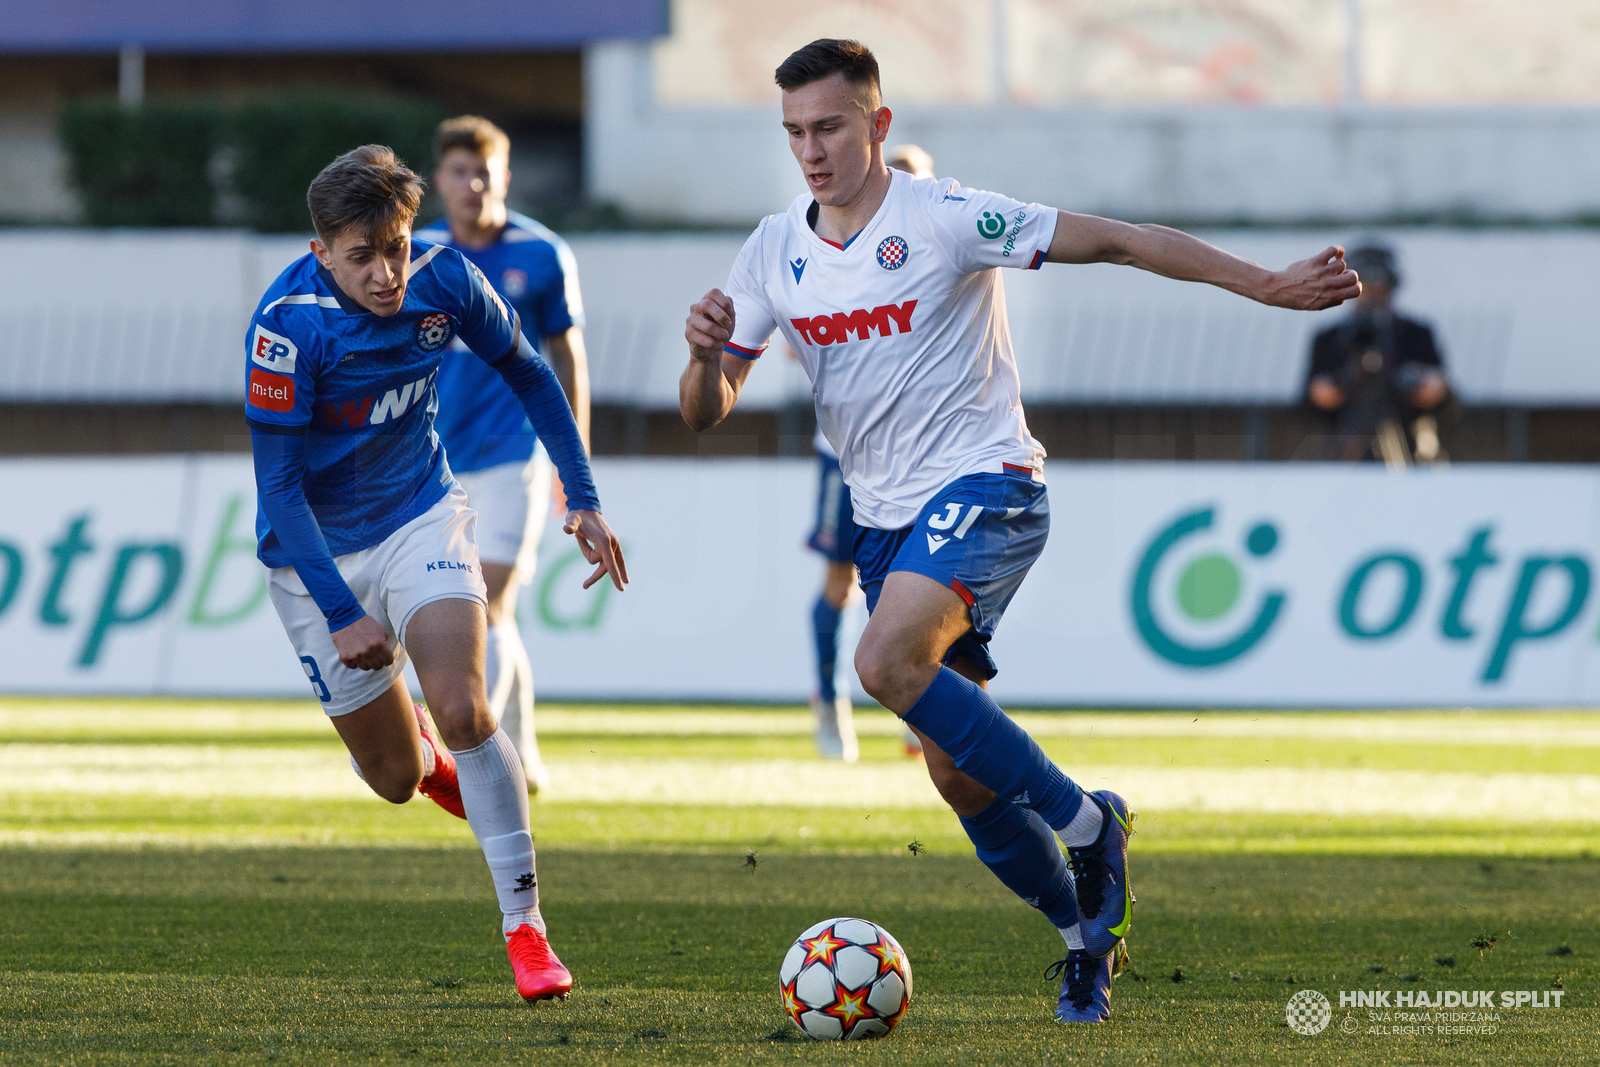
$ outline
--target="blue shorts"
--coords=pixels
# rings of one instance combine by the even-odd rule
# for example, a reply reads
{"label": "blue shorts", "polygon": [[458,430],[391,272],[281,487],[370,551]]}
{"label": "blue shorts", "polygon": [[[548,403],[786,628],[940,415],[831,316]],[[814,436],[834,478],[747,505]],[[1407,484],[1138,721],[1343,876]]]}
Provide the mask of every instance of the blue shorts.
{"label": "blue shorts", "polygon": [[818,452],[820,472],[816,524],[806,544],[832,562],[846,564],[853,562],[853,547],[858,529],[853,518],[853,508],[849,487],[845,484],[837,459]]}
{"label": "blue shorts", "polygon": [[968,605],[973,627],[953,644],[944,658],[947,664],[962,656],[992,679],[999,671],[986,647],[1010,601],[1042,551],[1048,535],[1049,511],[1045,484],[1033,480],[1032,472],[1008,467],[1005,474],[978,473],[961,477],[943,488],[924,506],[912,526],[892,531],[860,528],[855,537],[854,557],[870,613],[875,607],[885,579],[891,571],[907,570],[923,574],[954,590]]}

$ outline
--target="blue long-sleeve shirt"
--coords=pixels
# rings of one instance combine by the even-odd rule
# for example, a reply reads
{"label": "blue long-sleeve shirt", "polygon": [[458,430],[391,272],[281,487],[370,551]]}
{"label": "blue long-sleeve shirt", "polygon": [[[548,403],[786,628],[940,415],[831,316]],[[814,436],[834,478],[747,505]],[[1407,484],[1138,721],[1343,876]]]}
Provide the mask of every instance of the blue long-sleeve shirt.
{"label": "blue long-sleeve shirt", "polygon": [[432,425],[437,405],[434,383],[442,353],[457,336],[509,385],[558,469],[572,509],[600,509],[576,423],[554,373],[523,337],[516,318],[477,269],[451,249],[414,242],[410,277],[401,310],[388,318],[374,315],[347,297],[310,254],[289,267],[267,291],[254,317],[247,340],[248,402],[258,490],[258,557],[269,567],[292,565],[335,631],[365,614],[334,565],[334,557],[372,547],[434,505],[455,482]]}

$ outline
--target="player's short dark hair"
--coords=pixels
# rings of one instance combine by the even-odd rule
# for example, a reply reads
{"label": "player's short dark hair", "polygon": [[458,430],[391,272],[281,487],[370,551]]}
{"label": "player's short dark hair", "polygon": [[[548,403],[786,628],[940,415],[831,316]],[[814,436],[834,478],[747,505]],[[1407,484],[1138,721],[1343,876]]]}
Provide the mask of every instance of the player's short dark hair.
{"label": "player's short dark hair", "polygon": [[848,39],[818,39],[793,52],[775,71],[775,81],[780,88],[787,92],[835,74],[842,74],[848,82],[858,87],[867,88],[872,99],[881,99],[880,67],[872,51],[859,41]]}
{"label": "player's short dark hair", "polygon": [[387,236],[404,224],[409,224],[419,210],[424,190],[423,180],[400,160],[390,147],[379,145],[364,145],[340,156],[321,171],[308,188],[307,202],[315,229],[322,240],[327,243],[347,228],[355,227],[371,237]]}
{"label": "player's short dark hair", "polygon": [[478,115],[463,115],[445,120],[437,128],[434,140],[434,157],[437,162],[448,152],[455,149],[465,149],[480,157],[509,156],[510,148],[510,137],[499,127],[489,120]]}

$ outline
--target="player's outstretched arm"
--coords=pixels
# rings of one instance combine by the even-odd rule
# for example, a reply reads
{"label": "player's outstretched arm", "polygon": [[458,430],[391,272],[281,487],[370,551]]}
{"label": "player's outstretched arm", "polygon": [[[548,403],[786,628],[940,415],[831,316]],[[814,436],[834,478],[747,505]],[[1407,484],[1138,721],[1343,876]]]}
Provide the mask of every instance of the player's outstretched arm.
{"label": "player's outstretched arm", "polygon": [[740,391],[755,361],[727,354],[724,347],[731,339],[735,323],[734,303],[720,290],[712,289],[703,299],[692,306],[686,324],[685,336],[690,348],[690,361],[680,378],[680,411],[687,425],[697,433],[719,424],[735,406]]}
{"label": "player's outstretched arm", "polygon": [[1048,262],[1080,264],[1106,262],[1132,266],[1178,280],[1208,283],[1268,305],[1301,310],[1323,310],[1360,295],[1359,277],[1345,265],[1343,247],[1331,246],[1280,271],[1274,272],[1175,229],[1157,225],[1135,225],[1099,217],[1058,211],[1055,231],[1046,256]]}

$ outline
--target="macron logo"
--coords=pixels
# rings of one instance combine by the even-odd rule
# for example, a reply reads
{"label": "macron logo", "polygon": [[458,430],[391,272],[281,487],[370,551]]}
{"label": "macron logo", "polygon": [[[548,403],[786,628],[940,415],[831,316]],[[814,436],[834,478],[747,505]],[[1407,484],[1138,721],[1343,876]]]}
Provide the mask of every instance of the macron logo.
{"label": "macron logo", "polygon": [[809,343],[822,346],[848,342],[853,332],[861,340],[867,339],[873,329],[881,336],[889,336],[891,321],[897,329],[893,332],[904,334],[912,331],[911,317],[918,300],[913,299],[899,305],[883,305],[870,310],[860,309],[847,313],[841,312],[791,319],[791,324]]}
{"label": "macron logo", "polygon": [[793,273],[797,285],[799,284],[807,262],[805,258],[798,258],[789,262],[789,265]]}

